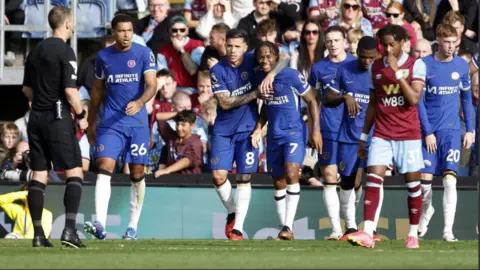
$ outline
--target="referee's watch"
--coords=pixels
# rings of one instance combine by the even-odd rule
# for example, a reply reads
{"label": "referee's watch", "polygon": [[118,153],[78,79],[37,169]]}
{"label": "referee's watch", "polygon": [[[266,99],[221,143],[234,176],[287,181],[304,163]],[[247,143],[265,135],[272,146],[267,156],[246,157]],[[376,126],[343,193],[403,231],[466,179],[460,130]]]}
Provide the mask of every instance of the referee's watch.
{"label": "referee's watch", "polygon": [[76,114],[76,118],[80,120],[85,118],[86,112],[86,111],[84,108],[80,114]]}

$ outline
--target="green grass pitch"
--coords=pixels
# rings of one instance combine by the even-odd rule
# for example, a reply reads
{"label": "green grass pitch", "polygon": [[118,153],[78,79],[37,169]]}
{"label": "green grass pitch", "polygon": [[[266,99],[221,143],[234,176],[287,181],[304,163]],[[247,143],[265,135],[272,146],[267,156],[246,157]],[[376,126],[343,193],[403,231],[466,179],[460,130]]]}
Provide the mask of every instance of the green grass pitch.
{"label": "green grass pitch", "polygon": [[413,269],[428,268],[433,269],[478,268],[478,241],[460,241],[456,243],[449,243],[442,241],[420,241],[421,248],[416,250],[408,250],[404,248],[404,241],[385,241],[377,244],[374,250],[360,247],[354,247],[345,242],[299,240],[295,241],[251,240],[236,242],[220,240],[139,240],[135,241],[117,240],[86,240],[87,249],[71,249],[61,247],[59,240],[53,240],[54,248],[32,249],[30,240],[2,240],[0,242],[0,262],[1,268],[109,268],[255,268],[329,268],[351,268],[355,269],[366,268],[408,268]]}

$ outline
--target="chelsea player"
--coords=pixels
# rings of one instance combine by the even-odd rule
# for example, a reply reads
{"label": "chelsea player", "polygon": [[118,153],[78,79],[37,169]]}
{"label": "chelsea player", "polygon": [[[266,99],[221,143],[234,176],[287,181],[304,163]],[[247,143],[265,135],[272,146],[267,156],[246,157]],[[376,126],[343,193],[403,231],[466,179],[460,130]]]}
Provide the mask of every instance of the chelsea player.
{"label": "chelsea player", "polygon": [[[252,146],[250,136],[255,127],[258,117],[257,98],[261,97],[261,92],[253,87],[255,61],[253,53],[246,54],[248,47],[248,34],[242,29],[233,29],[227,32],[226,41],[226,57],[211,68],[211,77],[212,89],[218,102],[217,115],[213,129],[212,135],[211,158],[210,162],[212,171],[214,185],[221,200],[228,212],[225,234],[231,240],[243,240],[243,225],[249,206],[251,195],[250,174],[256,172],[258,168],[258,150]],[[265,93],[271,86],[274,76],[288,64],[288,59],[281,59],[276,66],[267,76],[260,86],[260,90]],[[231,183],[227,178],[228,172],[232,170],[234,160],[237,166],[237,187],[235,199],[233,199]]]}
{"label": "chelsea player", "polygon": [[[357,153],[359,143],[364,124],[370,96],[370,90],[368,86],[369,80],[369,74],[368,69],[378,55],[378,47],[376,38],[365,36],[360,39],[357,49],[358,60],[345,63],[338,68],[336,74],[329,87],[329,91],[324,101],[325,107],[337,107],[344,103],[343,116],[338,135],[338,167],[341,178],[339,199],[340,198],[341,211],[345,219],[346,231],[341,239],[343,241],[347,240],[348,234],[357,232],[357,226],[355,218],[355,207],[356,195],[354,191],[357,171],[362,171],[366,166],[366,160],[358,158]],[[371,130],[367,142],[367,146],[371,138],[372,130]]]}
{"label": "chelsea player", "polygon": [[439,47],[436,53],[416,61],[413,72],[414,77],[424,82],[423,84],[414,84],[414,87],[425,89],[423,100],[419,104],[419,114],[422,126],[424,138],[423,145],[423,153],[425,168],[421,170],[422,174],[423,209],[419,230],[419,236],[423,237],[426,233],[428,224],[434,212],[432,205],[432,192],[431,183],[434,174],[443,176],[444,194],[443,198],[444,222],[443,239],[450,242],[457,241],[453,234],[453,226],[457,204],[456,177],[462,144],[459,110],[461,101],[466,123],[466,131],[463,141],[463,147],[468,149],[474,141],[474,113],[470,88],[469,65],[465,60],[454,54],[455,46],[458,39],[454,26],[443,24],[437,27],[436,34]]}
{"label": "chelsea player", "polygon": [[[342,236],[342,231],[340,223],[340,204],[336,188],[338,180],[337,175],[337,147],[338,149],[337,141],[338,133],[343,114],[343,103],[337,107],[331,108],[326,107],[319,99],[318,103],[321,105],[320,116],[323,144],[322,153],[319,153],[318,161],[325,181],[325,185],[323,193],[323,197],[332,227],[332,232],[328,239],[331,240],[339,240]],[[326,96],[328,90],[328,86],[333,78],[339,66],[344,63],[357,59],[350,54],[345,52],[346,38],[344,30],[339,26],[331,26],[325,32],[325,41],[329,54],[328,56],[312,66],[310,75],[308,80],[310,85],[317,90],[317,97],[321,98]]]}
{"label": "chelsea player", "polygon": [[[252,135],[252,143],[257,149],[261,140],[262,128],[268,120],[267,143],[267,160],[269,174],[273,177],[275,190],[274,196],[282,228],[277,238],[283,240],[293,240],[293,224],[300,196],[299,171],[302,166],[305,155],[305,139],[306,127],[300,109],[300,97],[305,101],[308,107],[309,118],[312,119],[313,126],[310,130],[309,138],[311,145],[321,153],[322,141],[320,132],[319,109],[314,92],[310,88],[304,76],[296,70],[287,67],[277,75],[273,83],[273,96],[264,102],[259,120]],[[275,66],[279,58],[279,49],[275,44],[267,41],[261,43],[255,51],[256,58],[261,70],[256,74],[255,85],[259,85],[266,76]]]}
{"label": "chelsea player", "polygon": [[[95,146],[98,171],[95,192],[96,222],[85,222],[85,231],[102,240],[106,237],[106,224],[108,208],[111,192],[111,176],[115,166],[115,162],[119,156],[123,154],[124,160],[130,167],[130,178],[132,182],[130,204],[130,221],[123,239],[136,239],[137,226],[141,211],[145,194],[145,186],[144,165],[147,160],[147,151],[149,143],[149,135],[148,118],[145,105],[154,95],[156,91],[156,67],[155,58],[150,49],[136,43],[132,43],[133,33],[133,21],[129,15],[117,15],[112,21],[112,31],[117,43],[100,51],[97,56],[95,67],[96,78],[91,97],[91,105],[88,115],[88,121],[91,125],[88,129],[88,138],[90,143]],[[104,107],[100,122],[97,128],[96,121],[97,114],[100,103],[103,103]]]}

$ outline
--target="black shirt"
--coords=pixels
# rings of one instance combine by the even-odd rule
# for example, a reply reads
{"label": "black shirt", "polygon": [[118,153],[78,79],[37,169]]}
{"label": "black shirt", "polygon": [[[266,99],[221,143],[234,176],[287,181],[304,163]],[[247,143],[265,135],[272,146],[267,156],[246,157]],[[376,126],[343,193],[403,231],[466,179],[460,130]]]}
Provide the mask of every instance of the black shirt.
{"label": "black shirt", "polygon": [[76,57],[71,47],[59,38],[51,37],[40,42],[29,54],[25,66],[24,80],[23,85],[33,88],[32,110],[43,111],[55,109],[56,103],[59,99],[64,106],[70,107],[65,94],[65,88],[76,88],[76,78],[77,66]]}

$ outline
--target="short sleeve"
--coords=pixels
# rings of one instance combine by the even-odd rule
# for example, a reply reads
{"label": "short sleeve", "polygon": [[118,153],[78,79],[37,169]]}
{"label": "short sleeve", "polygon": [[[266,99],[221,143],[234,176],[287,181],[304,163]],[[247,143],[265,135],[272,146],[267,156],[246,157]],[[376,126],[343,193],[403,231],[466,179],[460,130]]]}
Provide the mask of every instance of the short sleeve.
{"label": "short sleeve", "polygon": [[192,162],[194,167],[198,167],[198,166],[202,165],[203,160],[203,156],[202,145],[200,139],[196,138],[192,138],[190,141],[190,144],[184,153],[184,158],[188,159]]}
{"label": "short sleeve", "polygon": [[202,65],[201,64],[201,62],[202,56],[205,50],[205,47],[201,46],[196,48],[192,51],[192,52],[190,56],[193,62],[198,66]]}
{"label": "short sleeve", "polygon": [[471,77],[470,79],[468,64],[467,64],[465,68],[463,70],[461,77],[461,81],[459,86],[461,90],[466,91],[470,90],[471,84]]}
{"label": "short sleeve", "polygon": [[104,64],[100,54],[98,54],[96,58],[95,65],[95,74],[96,78],[100,80],[104,80],[105,78],[105,73],[103,68]]}
{"label": "short sleeve", "polygon": [[229,91],[223,79],[222,72],[223,71],[221,65],[217,64],[211,69],[210,77],[211,79],[212,90],[214,94],[216,93],[229,92]]}
{"label": "short sleeve", "polygon": [[156,60],[155,56],[152,51],[148,48],[145,47],[142,55],[143,59],[142,58],[143,64],[142,70],[144,74],[145,73],[151,71],[156,72]]}
{"label": "short sleeve", "polygon": [[329,90],[330,90],[334,92],[339,93],[341,92],[340,85],[342,70],[342,68],[339,68],[334,75],[333,79],[331,81],[328,86]]}
{"label": "short sleeve", "polygon": [[292,70],[292,86],[296,89],[296,93],[301,96],[305,95],[310,89],[310,87],[305,78],[301,73],[295,70]]}
{"label": "short sleeve", "polygon": [[159,53],[157,55],[157,70],[168,69],[168,64],[164,55]]}
{"label": "short sleeve", "polygon": [[418,59],[415,63],[413,68],[412,81],[413,82],[420,82],[425,83],[426,77],[426,73],[427,71],[425,63],[422,59]]}
{"label": "short sleeve", "polygon": [[72,49],[68,46],[66,50],[66,54],[64,59],[62,71],[63,75],[63,83],[64,83],[63,87],[66,88],[76,88],[77,74],[77,64],[76,57]]}
{"label": "short sleeve", "polygon": [[192,10],[192,0],[185,0],[184,5],[184,10],[187,12],[191,12]]}
{"label": "short sleeve", "polygon": [[376,91],[375,90],[375,86],[373,81],[373,77],[372,68],[373,64],[371,64],[368,69],[368,83],[370,90]]}

